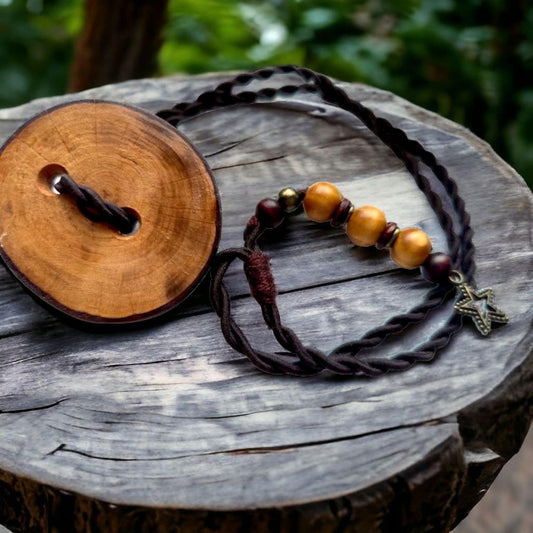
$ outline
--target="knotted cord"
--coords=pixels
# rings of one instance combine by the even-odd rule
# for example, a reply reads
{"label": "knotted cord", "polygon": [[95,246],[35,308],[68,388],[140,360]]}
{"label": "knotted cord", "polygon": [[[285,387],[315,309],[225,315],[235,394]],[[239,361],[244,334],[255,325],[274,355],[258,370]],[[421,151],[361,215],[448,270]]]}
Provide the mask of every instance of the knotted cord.
{"label": "knotted cord", "polygon": [[[258,241],[264,230],[254,215],[248,223],[244,236],[244,247],[221,251],[217,256],[212,271],[211,297],[215,311],[220,318],[223,335],[228,343],[237,351],[247,356],[256,367],[263,371],[275,374],[312,375],[324,370],[340,374],[378,376],[391,371],[406,370],[418,362],[428,362],[434,359],[437,351],[445,347],[462,325],[462,317],[454,312],[442,327],[427,340],[412,351],[398,353],[388,358],[362,357],[359,351],[376,347],[387,338],[423,321],[430,312],[442,306],[451,293],[451,286],[443,284],[430,289],[423,300],[406,313],[392,317],[381,326],[373,328],[358,339],[341,345],[328,353],[303,345],[296,333],[283,325],[275,299],[275,287],[268,260],[260,249]],[[472,281],[475,270],[473,234],[463,200],[458,193],[457,186],[445,167],[437,161],[435,155],[387,120],[376,116],[371,110],[350,97],[327,77],[306,68],[288,65],[261,69],[254,72],[239,75],[232,80],[220,84],[212,91],[203,92],[194,102],[185,102],[159,112],[158,116],[176,126],[183,120],[214,109],[272,99],[278,96],[290,96],[303,92],[319,94],[323,101],[338,107],[354,115],[401,159],[433,209],[445,233],[453,268],[461,271],[467,281]],[[254,296],[261,307],[263,318],[278,342],[286,351],[282,353],[269,353],[252,347],[245,334],[232,317],[230,296],[223,280],[229,265],[237,259],[242,260]],[[278,74],[296,74],[304,80],[302,84],[248,91],[233,92],[236,88],[257,80],[266,80]],[[421,173],[420,162],[428,167],[442,186],[450,202],[451,215],[428,178]],[[455,230],[452,215],[457,221],[459,230]]]}

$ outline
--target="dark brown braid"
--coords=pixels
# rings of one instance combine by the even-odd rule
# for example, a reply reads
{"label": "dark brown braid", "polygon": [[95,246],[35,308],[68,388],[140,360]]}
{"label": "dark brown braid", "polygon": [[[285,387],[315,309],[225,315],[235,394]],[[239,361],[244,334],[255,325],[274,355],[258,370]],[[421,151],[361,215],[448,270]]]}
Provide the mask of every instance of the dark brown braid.
{"label": "dark brown braid", "polygon": [[72,177],[67,174],[58,174],[55,178],[55,182],[52,187],[57,193],[71,198],[77,205],[81,213],[88,219],[94,222],[98,222],[105,223],[112,227],[122,234],[128,234],[134,231],[137,220],[129,211],[103,199],[94,190],[87,186],[78,184]]}
{"label": "dark brown braid", "polygon": [[[450,295],[450,285],[442,284],[429,290],[423,301],[406,313],[392,317],[384,324],[369,331],[357,340],[343,344],[327,354],[313,348],[305,347],[294,332],[282,325],[275,299],[275,288],[269,265],[258,245],[258,240],[265,229],[254,215],[250,220],[245,231],[243,247],[225,250],[218,254],[212,269],[211,295],[214,308],[220,319],[224,337],[233,348],[245,355],[261,370],[274,374],[313,375],[325,369],[338,374],[378,376],[390,371],[405,370],[417,362],[429,362],[434,358],[437,351],[447,345],[453,335],[462,327],[461,315],[454,313],[444,325],[414,351],[398,353],[387,359],[374,358],[358,355],[362,349],[375,347],[388,337],[424,320],[428,313],[440,307]],[[158,115],[175,126],[185,119],[213,109],[304,92],[316,93],[326,102],[345,110],[357,117],[402,160],[433,208],[446,235],[453,269],[461,270],[468,281],[472,281],[475,267],[470,218],[458,193],[456,184],[436,158],[417,141],[409,139],[404,131],[394,126],[384,118],[376,117],[371,110],[354,100],[325,76],[308,69],[290,65],[263,69],[237,76],[232,80],[218,85],[214,90],[203,93],[193,102],[177,104],[173,109],[159,111]],[[231,302],[223,279],[228,267],[236,259],[243,261],[252,292],[261,307],[265,322],[286,352],[273,354],[253,348],[231,314]],[[235,88],[257,80],[269,79],[276,74],[298,74],[306,83],[250,91],[232,92]],[[451,215],[443,204],[440,196],[432,187],[430,180],[421,173],[420,162],[429,167],[447,194],[451,208]],[[458,233],[454,228],[452,216],[457,220]]]}

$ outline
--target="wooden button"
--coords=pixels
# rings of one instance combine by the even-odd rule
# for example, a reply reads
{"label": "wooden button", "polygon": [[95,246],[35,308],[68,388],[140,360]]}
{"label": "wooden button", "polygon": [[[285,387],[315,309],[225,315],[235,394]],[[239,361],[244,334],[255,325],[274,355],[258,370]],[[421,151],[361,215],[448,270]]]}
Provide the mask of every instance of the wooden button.
{"label": "wooden button", "polygon": [[[17,130],[0,151],[0,254],[14,275],[39,298],[68,315],[89,322],[135,322],[161,314],[184,300],[201,280],[218,245],[220,226],[219,202],[215,184],[207,164],[186,139],[167,123],[144,111],[120,104],[97,101],[81,101],[56,107],[37,116]],[[50,180],[59,171],[66,171],[78,184],[90,187],[105,200],[130,209],[141,220],[138,230],[130,236],[122,235],[108,225],[88,220],[72,200],[51,190]]]}

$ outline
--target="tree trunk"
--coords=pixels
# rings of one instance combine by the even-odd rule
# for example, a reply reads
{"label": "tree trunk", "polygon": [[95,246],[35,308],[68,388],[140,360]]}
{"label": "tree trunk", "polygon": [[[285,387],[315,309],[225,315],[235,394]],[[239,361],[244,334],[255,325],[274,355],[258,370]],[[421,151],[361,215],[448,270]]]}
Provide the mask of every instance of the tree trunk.
{"label": "tree trunk", "polygon": [[154,73],[157,67],[156,57],[161,44],[161,30],[165,21],[168,0],[117,0],[110,2],[99,0],[86,0],[85,9],[85,24],[78,42],[74,61],[72,67],[68,90],[73,92],[109,83],[150,76]]}

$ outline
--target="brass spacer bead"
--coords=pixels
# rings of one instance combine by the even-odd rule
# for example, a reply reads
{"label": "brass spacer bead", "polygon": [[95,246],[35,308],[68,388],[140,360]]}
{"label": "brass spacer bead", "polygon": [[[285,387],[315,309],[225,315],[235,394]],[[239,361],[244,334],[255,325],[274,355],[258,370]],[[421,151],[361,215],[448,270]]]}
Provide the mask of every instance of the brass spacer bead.
{"label": "brass spacer bead", "polygon": [[278,200],[281,205],[286,213],[289,213],[296,210],[300,205],[303,199],[303,195],[295,189],[291,187],[286,187],[279,191]]}
{"label": "brass spacer bead", "polygon": [[392,235],[384,247],[385,249],[389,249],[391,248],[398,237],[401,231],[401,230],[398,226],[394,231]]}
{"label": "brass spacer bead", "polygon": [[351,205],[347,215],[346,219],[344,223],[344,225],[348,225],[347,224],[353,214],[355,210],[355,207],[352,203]]}

